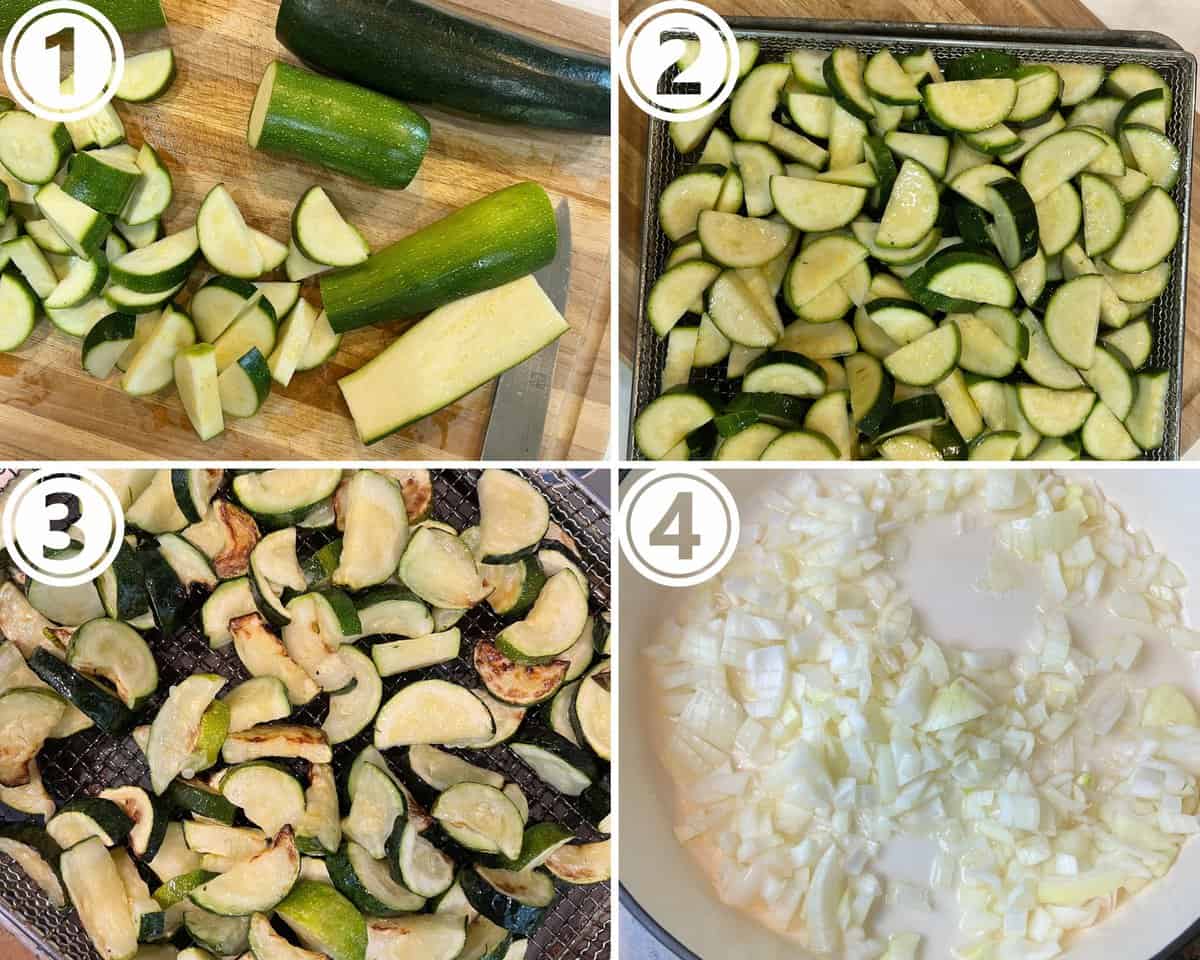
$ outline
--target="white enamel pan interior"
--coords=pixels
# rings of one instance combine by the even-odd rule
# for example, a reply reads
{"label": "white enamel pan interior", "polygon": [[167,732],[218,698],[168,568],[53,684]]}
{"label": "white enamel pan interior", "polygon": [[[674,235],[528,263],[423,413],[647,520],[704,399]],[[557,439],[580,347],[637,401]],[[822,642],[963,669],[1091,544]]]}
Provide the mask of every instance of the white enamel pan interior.
{"label": "white enamel pan interior", "polygon": [[[708,960],[809,960],[811,954],[718,900],[705,874],[676,841],[672,829],[673,784],[658,759],[656,742],[662,719],[639,648],[652,642],[660,625],[688,601],[689,590],[660,587],[641,578],[622,556],[620,568],[620,824],[620,873],[624,897],[657,928],[662,943],[681,957]],[[901,578],[934,638],[982,646],[1022,646],[1032,620],[1034,592],[1019,602],[982,593],[972,586],[985,570],[989,547],[983,534],[955,537],[948,523],[915,541]],[[1168,960],[1177,941],[1189,934],[1200,938],[1200,837],[1188,842],[1171,870],[1090,931],[1076,938],[1064,956],[1070,960]],[[1098,482],[1135,528],[1145,529],[1157,549],[1175,561],[1190,579],[1184,602],[1188,624],[1200,623],[1200,471],[1143,467],[1078,471]],[[956,942],[952,892],[938,894],[936,915],[919,918],[879,915],[882,933],[915,928],[926,934],[921,957],[944,958]],[[1197,655],[1145,647],[1132,673],[1135,686],[1168,680],[1184,687],[1200,702]],[[756,518],[763,492],[786,484],[795,470],[713,470],[735,495],[744,521]],[[862,470],[827,471],[837,482],[871,475]],[[925,868],[913,868],[914,882]]]}

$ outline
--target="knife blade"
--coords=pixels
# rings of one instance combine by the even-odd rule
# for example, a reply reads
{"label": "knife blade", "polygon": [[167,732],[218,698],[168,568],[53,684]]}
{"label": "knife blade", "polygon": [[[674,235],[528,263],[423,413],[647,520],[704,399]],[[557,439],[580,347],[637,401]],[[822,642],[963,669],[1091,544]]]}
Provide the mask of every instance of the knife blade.
{"label": "knife blade", "polygon": [[[554,371],[559,345],[557,340],[517,367],[504,373],[499,379],[481,458],[485,460],[538,460],[546,423]],[[569,292],[572,245],[570,207],[565,198],[557,205],[558,249],[555,259],[534,276],[559,312],[565,315]]]}

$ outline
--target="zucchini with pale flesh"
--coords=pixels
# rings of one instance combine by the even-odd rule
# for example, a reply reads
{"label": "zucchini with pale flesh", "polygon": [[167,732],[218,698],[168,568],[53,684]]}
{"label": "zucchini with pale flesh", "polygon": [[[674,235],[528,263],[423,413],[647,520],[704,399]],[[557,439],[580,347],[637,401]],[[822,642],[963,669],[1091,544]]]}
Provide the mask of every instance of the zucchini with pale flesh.
{"label": "zucchini with pale flesh", "polygon": [[443,680],[422,680],[407,685],[389,699],[375,717],[374,734],[375,747],[382,749],[421,743],[444,744],[486,740],[495,733],[495,723],[489,709],[468,690]]}
{"label": "zucchini with pale flesh", "polygon": [[578,796],[596,781],[599,773],[596,763],[586,751],[560,736],[548,730],[531,730],[510,741],[511,749],[545,782],[567,796]]}
{"label": "zucchini with pale flesh", "polygon": [[572,646],[586,623],[588,612],[587,590],[573,571],[564,570],[551,577],[543,588],[526,618],[505,628],[496,638],[496,646],[505,656],[523,663],[544,663],[554,659]]}
{"label": "zucchini with pale flesh", "polygon": [[46,824],[46,832],[65,850],[90,837],[96,837],[108,848],[123,842],[132,828],[132,821],[120,806],[109,800],[98,798],[80,798],[65,805]]}
{"label": "zucchini with pale flesh", "polygon": [[124,884],[111,855],[99,838],[93,837],[78,844],[63,853],[59,864],[64,884],[82,923],[93,945],[104,960],[127,960],[138,952],[138,937]]}
{"label": "zucchini with pale flesh", "polygon": [[409,955],[427,960],[455,960],[463,956],[462,952],[467,942],[466,917],[444,913],[440,914],[419,914],[391,919],[368,919],[368,956],[397,957]]}
{"label": "zucchini with pale flesh", "polygon": [[[513,282],[549,264],[557,253],[558,239],[554,210],[543,187],[527,181],[494,193],[405,238],[359,265],[324,276],[319,283],[330,326],[338,333],[370,324],[414,317],[458,300],[513,284],[513,290],[523,289]],[[502,300],[491,308],[503,311],[507,324],[505,341],[512,337],[515,348],[522,340],[510,325],[532,305]],[[480,343],[489,340],[487,329],[479,331]],[[470,339],[453,349],[465,349],[477,341]],[[415,329],[431,326],[428,318]],[[428,374],[435,381],[446,374]],[[488,350],[497,348],[493,338]]]}
{"label": "zucchini with pale flesh", "polygon": [[221,757],[226,763],[233,764],[264,758],[296,758],[319,764],[330,763],[332,759],[332,752],[327,739],[322,731],[313,727],[294,724],[271,724],[257,725],[246,730],[227,734],[221,749]]}
{"label": "zucchini with pale flesh", "polygon": [[374,860],[386,857],[388,840],[391,836],[397,819],[404,817],[407,811],[406,798],[389,773],[371,763],[365,763],[357,770],[348,787],[350,807],[341,824],[343,835],[362,847]]}
{"label": "zucchini with pale flesh", "polygon": [[331,764],[309,764],[307,787],[305,791],[305,811],[296,827],[297,848],[303,853],[315,856],[324,856],[338,849],[342,838],[337,787]]}
{"label": "zucchini with pale flesh", "polygon": [[388,643],[375,644],[371,651],[371,657],[380,676],[387,677],[452,661],[458,658],[461,646],[461,632],[455,627],[442,632],[414,638],[401,639]]}
{"label": "zucchini with pale flesh", "polygon": [[378,711],[382,700],[382,685],[379,672],[370,658],[352,646],[344,646],[336,654],[350,670],[354,681],[353,687],[343,692],[330,694],[328,713],[322,727],[331,744],[344,742],[356,736],[370,725]]}
{"label": "zucchini with pale flesh", "polygon": [[314,186],[306,192],[295,209],[292,222],[292,236],[297,247],[307,258],[325,266],[335,267],[349,267],[363,262],[370,256],[370,249],[360,232],[346,221],[322,187]]}
{"label": "zucchini with pale flesh", "polygon": [[156,715],[152,725],[147,750],[147,758],[153,790],[157,794],[162,794],[169,784],[183,769],[199,738],[202,715],[226,683],[224,679],[214,675],[197,674],[187,678],[171,690],[166,702]]}
{"label": "zucchini with pale flesh", "polygon": [[343,630],[343,613],[353,619],[354,613],[351,601],[335,590],[323,593],[311,592],[293,598],[287,605],[289,621],[282,629],[282,640],[289,657],[308,673],[323,691],[344,691],[353,680],[353,672],[346,662],[338,656],[347,631]]}
{"label": "zucchini with pale flesh", "polygon": [[476,643],[473,658],[475,668],[488,691],[499,700],[517,706],[531,706],[550,698],[565,681],[565,677],[570,665],[569,661],[560,659],[538,664],[527,664],[517,663],[508,657],[492,642],[482,640]]}
{"label": "zucchini with pale flesh", "polygon": [[[381,354],[338,382],[363,443],[372,443],[455,402],[463,396],[525,360],[565,334],[570,328],[533,277],[526,277],[502,287],[468,297],[441,308],[411,328]],[[401,392],[393,388],[413,369],[423,370],[420,382]],[[337,330],[332,296],[326,289],[326,307],[331,322]],[[355,275],[353,269],[329,277],[327,284]],[[506,335],[498,342],[493,335],[502,320]]]}
{"label": "zucchini with pale flesh", "polygon": [[492,564],[510,563],[535,551],[545,536],[550,522],[549,509],[544,497],[528,480],[511,471],[487,470],[480,478],[477,489],[480,506],[480,558],[482,562]]}
{"label": "zucchini with pale flesh", "polygon": [[337,852],[326,857],[326,862],[333,885],[365,914],[374,917],[395,917],[421,910],[425,903],[425,898],[408,889],[392,878],[386,861],[372,857],[364,847],[352,841],[346,841]]}
{"label": "zucchini with pale flesh", "polygon": [[339,502],[345,505],[338,515],[344,532],[340,562],[333,575],[334,583],[356,590],[382,583],[396,572],[410,540],[406,506],[399,486],[383,474],[364,470],[357,473],[350,479]]}
{"label": "zucchini with pale flesh", "polygon": [[267,152],[301,159],[384,188],[406,188],[418,172],[428,147],[431,130],[425,118],[404,104],[380,94],[331,77],[323,77],[278,61],[267,66],[250,114],[247,136],[250,147]]}
{"label": "zucchini with pale flesh", "polygon": [[233,491],[241,505],[272,527],[287,527],[303,517],[311,508],[331,495],[341,480],[343,471],[339,469],[284,469],[240,474],[233,480]]}
{"label": "zucchini with pale flesh", "polygon": [[159,677],[157,667],[147,644],[137,632],[123,622],[109,619],[96,619],[83,624],[72,637],[67,658],[68,665],[86,676],[99,677],[110,683],[128,708],[137,709],[157,690]]}
{"label": "zucchini with pale flesh", "polygon": [[450,609],[469,609],[484,599],[488,592],[475,561],[466,545],[456,536],[428,526],[421,526],[412,536],[399,563],[398,575],[407,587],[431,606]]}
{"label": "zucchini with pale flesh", "polygon": [[273,909],[285,898],[295,884],[299,875],[300,861],[291,829],[285,826],[265,851],[234,867],[229,871],[201,885],[191,892],[190,899],[203,909],[221,916],[244,916]]}
{"label": "zucchini with pale flesh", "polygon": [[277,834],[285,826],[296,826],[304,814],[305,802],[303,787],[291,772],[268,761],[253,761],[227,770],[221,777],[220,788],[222,795],[240,808],[246,818],[269,835]]}
{"label": "zucchini with pale flesh", "polygon": [[575,885],[582,885],[606,882],[611,878],[611,841],[606,840],[592,843],[572,844],[558,848],[550,855],[545,864],[548,871],[562,881]]}
{"label": "zucchini with pale flesh", "polygon": [[511,860],[520,855],[525,822],[509,798],[494,785],[465,781],[447,788],[438,798],[431,810],[433,816],[453,839],[469,849],[484,853],[498,853]]}
{"label": "zucchini with pale flesh", "polygon": [[[226,624],[239,658],[249,673],[254,677],[273,676],[285,685],[289,700],[296,705],[306,704],[316,697],[321,689],[304,669],[291,658],[280,638],[274,634],[261,614],[254,612],[234,617]],[[247,597],[250,593],[248,582],[245,587]]]}

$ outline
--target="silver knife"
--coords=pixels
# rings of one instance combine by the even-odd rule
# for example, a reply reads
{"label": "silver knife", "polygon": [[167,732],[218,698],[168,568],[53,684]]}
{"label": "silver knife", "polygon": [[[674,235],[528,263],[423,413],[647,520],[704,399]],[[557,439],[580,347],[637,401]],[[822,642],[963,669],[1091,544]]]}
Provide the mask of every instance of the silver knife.
{"label": "silver knife", "polygon": [[[527,461],[538,460],[545,428],[559,342],[555,341],[525,362],[503,374],[499,379],[481,459]],[[557,207],[558,248],[555,260],[535,274],[535,278],[558,310],[565,315],[569,292],[572,245],[570,211],[568,203],[564,198]]]}

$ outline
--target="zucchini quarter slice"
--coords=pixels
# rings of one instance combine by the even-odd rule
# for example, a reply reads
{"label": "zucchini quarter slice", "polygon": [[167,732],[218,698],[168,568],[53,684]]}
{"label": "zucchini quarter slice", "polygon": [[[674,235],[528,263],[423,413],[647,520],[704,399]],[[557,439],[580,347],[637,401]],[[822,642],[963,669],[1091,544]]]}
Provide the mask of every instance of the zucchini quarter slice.
{"label": "zucchini quarter slice", "polygon": [[244,916],[273,909],[288,895],[299,877],[300,856],[296,849],[291,827],[284,827],[265,851],[234,867],[229,871],[197,887],[190,895],[192,902],[204,909],[221,916]]}
{"label": "zucchini quarter slice", "polygon": [[410,684],[402,689],[385,703],[375,720],[374,736],[375,746],[380,750],[421,743],[442,744],[484,740],[494,735],[495,727],[491,712],[471,691],[442,680],[425,680]]}
{"label": "zucchini quarter slice", "polygon": [[409,540],[409,529],[406,506],[400,486],[385,475],[364,469],[351,478],[338,502],[345,507],[339,510],[339,520],[344,532],[341,560],[333,576],[334,583],[355,590],[382,583],[396,572]]}

